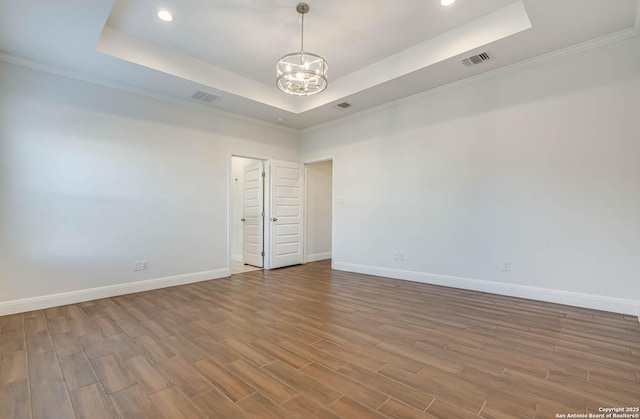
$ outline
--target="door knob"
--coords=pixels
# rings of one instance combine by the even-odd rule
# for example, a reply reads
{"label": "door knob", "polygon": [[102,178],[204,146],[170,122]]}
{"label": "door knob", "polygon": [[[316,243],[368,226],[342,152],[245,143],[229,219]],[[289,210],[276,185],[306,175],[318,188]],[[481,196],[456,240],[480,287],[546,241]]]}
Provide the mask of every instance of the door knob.
{"label": "door knob", "polygon": [[276,222],[274,221],[277,221],[277,217],[273,217],[272,220],[272,221]]}
{"label": "door knob", "polygon": [[241,217],[241,221],[244,222],[247,220],[243,217],[242,219]]}

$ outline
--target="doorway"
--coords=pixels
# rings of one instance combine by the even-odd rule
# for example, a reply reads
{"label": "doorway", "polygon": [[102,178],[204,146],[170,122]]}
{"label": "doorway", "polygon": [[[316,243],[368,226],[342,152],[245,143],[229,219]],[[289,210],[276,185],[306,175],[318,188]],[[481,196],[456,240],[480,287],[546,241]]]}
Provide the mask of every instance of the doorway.
{"label": "doorway", "polygon": [[306,216],[306,243],[305,262],[324,260],[332,258],[332,230],[333,204],[332,200],[333,192],[333,160],[327,160],[305,164]]}
{"label": "doorway", "polygon": [[232,155],[230,175],[231,184],[229,218],[230,270],[231,274],[260,269],[274,269],[304,263],[305,226],[304,217],[305,212],[304,175],[305,169],[302,163],[270,159],[266,160]]}
{"label": "doorway", "polygon": [[262,269],[264,265],[264,242],[265,170],[265,162],[262,160],[243,157],[231,156],[231,182],[232,194],[230,214],[231,222],[231,253],[230,274],[239,273]]}

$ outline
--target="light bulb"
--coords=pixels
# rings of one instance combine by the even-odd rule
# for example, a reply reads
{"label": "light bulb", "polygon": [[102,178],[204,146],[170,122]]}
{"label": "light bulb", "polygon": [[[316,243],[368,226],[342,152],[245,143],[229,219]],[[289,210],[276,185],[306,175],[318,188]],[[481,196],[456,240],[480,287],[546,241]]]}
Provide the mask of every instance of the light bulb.
{"label": "light bulb", "polygon": [[172,14],[167,10],[166,10],[162,9],[164,10],[159,10],[157,13],[157,17],[163,21],[168,22],[170,22],[174,20],[174,18]]}

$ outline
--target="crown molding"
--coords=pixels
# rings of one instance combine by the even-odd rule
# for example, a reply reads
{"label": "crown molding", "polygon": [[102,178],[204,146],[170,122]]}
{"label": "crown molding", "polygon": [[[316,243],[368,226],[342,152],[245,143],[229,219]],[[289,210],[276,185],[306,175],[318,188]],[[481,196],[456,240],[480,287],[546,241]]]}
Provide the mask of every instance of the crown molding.
{"label": "crown molding", "polygon": [[635,37],[640,36],[640,0],[638,0],[638,12],[636,18],[636,27],[626,29],[548,53],[523,61],[457,81],[412,95],[389,102],[304,129],[298,129],[277,124],[231,112],[201,105],[185,100],[120,83],[99,78],[3,52],[0,52],[0,61],[11,64],[63,77],[93,84],[181,106],[187,106],[198,110],[278,129],[293,133],[303,134],[367,115],[378,113],[387,109],[408,103],[418,101],[432,95],[446,91],[455,90],[479,82],[540,65],[549,62]]}
{"label": "crown molding", "polygon": [[[364,116],[381,112],[385,110],[405,104],[416,102],[432,95],[447,91],[456,90],[474,84],[478,82],[495,78],[557,60],[566,57],[639,36],[640,30],[635,28],[628,28],[623,30],[554,51],[484,73],[476,75],[425,91],[389,102],[351,114],[333,120],[300,130],[301,134],[312,132]],[[639,1],[639,14],[640,12],[640,0]]]}
{"label": "crown molding", "polygon": [[239,120],[290,132],[295,133],[300,133],[300,130],[265,121],[236,113],[202,105],[178,98],[120,83],[61,68],[61,67],[43,63],[4,52],[0,52],[0,61],[17,66],[26,68],[70,79],[89,83],[103,87],[109,88],[131,94],[169,103],[180,106],[187,106],[191,108]]}

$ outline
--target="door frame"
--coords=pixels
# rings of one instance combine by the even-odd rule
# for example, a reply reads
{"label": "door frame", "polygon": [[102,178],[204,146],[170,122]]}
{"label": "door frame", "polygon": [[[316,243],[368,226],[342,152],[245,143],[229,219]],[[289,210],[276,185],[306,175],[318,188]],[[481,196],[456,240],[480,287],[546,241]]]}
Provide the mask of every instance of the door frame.
{"label": "door frame", "polygon": [[304,169],[303,173],[304,195],[303,201],[304,211],[303,232],[304,236],[303,257],[303,264],[307,263],[307,257],[308,241],[309,237],[308,232],[308,195],[309,191],[308,182],[308,165],[330,161],[332,162],[331,191],[331,198],[332,202],[331,211],[331,237],[332,241],[331,246],[331,250],[333,255],[334,243],[334,223],[333,223],[335,204],[335,183],[334,179],[335,165],[335,160],[332,154],[331,156],[303,161]]}
{"label": "door frame", "polygon": [[[272,158],[268,156],[245,155],[240,153],[230,153],[228,158],[227,177],[227,268],[230,273],[232,250],[232,211],[233,189],[232,164],[232,158],[237,157],[263,161],[265,173],[264,191],[264,211],[265,215],[264,230],[264,250],[265,254],[263,264],[265,270],[271,269],[271,265],[270,261],[271,257],[271,239],[272,223],[267,221],[271,219],[271,191],[269,186],[271,177],[271,163]],[[303,200],[303,232],[304,236],[303,249],[303,263],[307,264],[307,242],[308,238],[307,229],[307,206],[308,191],[307,184],[307,165],[331,160],[333,162],[332,177],[332,220],[331,224],[332,238],[332,254],[335,247],[334,223],[333,221],[335,210],[335,159],[333,155],[301,161],[304,166],[303,175],[303,183],[304,187]]]}
{"label": "door frame", "polygon": [[263,186],[263,209],[264,213],[263,234],[263,248],[264,252],[263,263],[263,269],[270,269],[270,247],[269,245],[271,237],[271,223],[266,221],[271,218],[270,209],[271,192],[268,183],[270,179],[270,158],[265,156],[259,157],[231,153],[228,158],[227,181],[227,200],[227,270],[231,273],[232,241],[233,232],[232,229],[232,221],[233,213],[232,209],[233,197],[233,187],[232,164],[233,157],[245,158],[263,162],[265,175]]}

